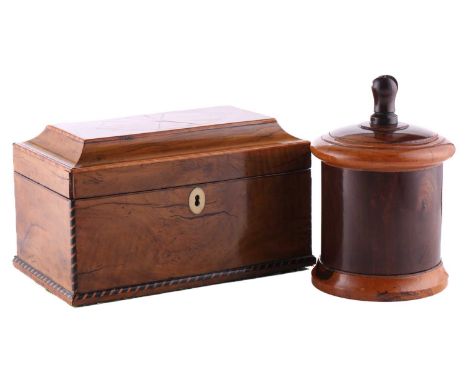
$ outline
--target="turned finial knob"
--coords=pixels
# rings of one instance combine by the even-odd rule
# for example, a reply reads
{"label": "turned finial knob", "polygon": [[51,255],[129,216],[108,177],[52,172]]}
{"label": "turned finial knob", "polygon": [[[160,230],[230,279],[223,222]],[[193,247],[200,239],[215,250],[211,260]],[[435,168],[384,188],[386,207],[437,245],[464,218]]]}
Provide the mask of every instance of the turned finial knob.
{"label": "turned finial knob", "polygon": [[398,124],[398,117],[395,113],[395,100],[398,89],[398,82],[393,76],[387,75],[383,75],[373,80],[372,89],[374,100],[374,113],[371,117],[370,124],[375,126],[376,125],[382,126],[389,125],[394,125]]}

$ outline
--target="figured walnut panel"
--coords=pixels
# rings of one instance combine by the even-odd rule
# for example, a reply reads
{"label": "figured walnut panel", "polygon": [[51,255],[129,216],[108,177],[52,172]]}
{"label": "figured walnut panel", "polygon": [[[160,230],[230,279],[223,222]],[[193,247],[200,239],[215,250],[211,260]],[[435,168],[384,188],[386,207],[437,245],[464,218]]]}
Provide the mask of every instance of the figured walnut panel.
{"label": "figured walnut panel", "polygon": [[73,219],[71,215],[72,207],[69,200],[43,187],[19,174],[15,174],[15,178],[17,245],[18,251],[16,256],[67,290],[73,292],[72,264],[74,256],[74,249],[72,225]]}
{"label": "figured walnut panel", "polygon": [[19,173],[66,197],[70,197],[71,193],[70,168],[66,164],[55,161],[44,155],[33,147],[22,144],[15,144],[13,148],[14,156],[14,168],[15,172]]}
{"label": "figured walnut panel", "polygon": [[270,117],[229,106],[219,106],[206,108],[140,115],[121,118],[93,121],[73,123],[61,123],[53,125],[65,133],[82,140],[90,140],[97,141],[101,140],[118,139],[123,136],[134,136],[156,133],[173,132],[179,130],[190,130],[194,131],[210,127],[240,125],[275,121]]}
{"label": "figured walnut panel", "polygon": [[268,175],[310,168],[309,142],[297,139],[284,131],[278,124],[275,119],[231,107],[217,107],[213,108],[130,117],[121,119],[79,123],[50,125],[37,137],[15,146],[15,171],[67,197],[74,199],[141,191],[191,184],[217,181],[244,177]]}
{"label": "figured walnut panel", "polygon": [[78,275],[78,292],[86,292],[140,284],[178,277],[201,274],[266,262],[311,255],[310,202],[310,170],[289,174],[202,184],[197,185],[205,191],[206,205],[201,214],[195,215],[189,210],[188,199],[193,187],[183,187],[124,195],[76,200]]}
{"label": "figured walnut panel", "polygon": [[215,180],[225,180],[264,175],[283,173],[310,168],[309,144],[305,141],[297,141],[287,144],[270,145],[208,152],[208,153],[167,158],[154,161],[143,161],[111,166],[85,167],[73,171],[73,194],[75,198],[90,197],[117,194],[209,182]]}

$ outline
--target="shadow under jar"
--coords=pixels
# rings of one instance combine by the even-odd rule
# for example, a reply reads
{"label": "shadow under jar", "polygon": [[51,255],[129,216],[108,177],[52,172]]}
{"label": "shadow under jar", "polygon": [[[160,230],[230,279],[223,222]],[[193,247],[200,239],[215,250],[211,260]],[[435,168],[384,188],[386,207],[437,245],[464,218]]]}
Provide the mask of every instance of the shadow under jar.
{"label": "shadow under jar", "polygon": [[375,301],[395,301],[417,299],[438,293],[446,287],[448,277],[440,258],[441,217],[442,209],[442,162],[452,156],[455,151],[454,145],[444,138],[428,130],[400,123],[395,112],[395,98],[398,88],[398,83],[393,76],[381,76],[373,81],[374,111],[370,121],[334,131],[317,139],[311,146],[312,153],[322,161],[322,250],[320,259],[312,273],[312,282],[319,289],[327,293],[346,298]]}

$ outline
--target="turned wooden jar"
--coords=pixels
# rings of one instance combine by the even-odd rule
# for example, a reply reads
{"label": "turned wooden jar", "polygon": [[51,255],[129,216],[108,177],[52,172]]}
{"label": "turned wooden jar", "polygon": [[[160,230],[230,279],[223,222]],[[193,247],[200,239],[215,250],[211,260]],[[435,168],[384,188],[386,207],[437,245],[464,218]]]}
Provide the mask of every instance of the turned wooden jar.
{"label": "turned wooden jar", "polygon": [[410,300],[430,296],[446,288],[448,276],[440,259],[443,161],[451,157],[455,151],[454,145],[443,137],[425,129],[399,122],[395,110],[395,98],[398,88],[397,80],[391,76],[381,76],[373,81],[374,112],[369,122],[336,130],[317,139],[311,146],[312,153],[322,161],[322,248],[320,260],[312,273],[312,283],[319,289],[327,293],[342,297],[361,300],[382,301]]}

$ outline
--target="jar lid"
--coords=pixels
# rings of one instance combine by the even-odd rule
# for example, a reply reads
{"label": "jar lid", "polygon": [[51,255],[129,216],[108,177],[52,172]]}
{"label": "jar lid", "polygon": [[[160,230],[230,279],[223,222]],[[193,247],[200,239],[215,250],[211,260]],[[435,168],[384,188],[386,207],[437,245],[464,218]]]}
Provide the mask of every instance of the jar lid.
{"label": "jar lid", "polygon": [[453,155],[455,151],[455,146],[445,138],[429,130],[404,123],[398,122],[398,117],[395,113],[395,99],[398,88],[398,82],[393,76],[385,75],[377,78],[373,81],[372,88],[374,99],[374,113],[368,122],[339,129],[322,136],[312,143],[311,150],[315,156],[330,165],[347,168],[370,171],[409,171],[438,165]]}

